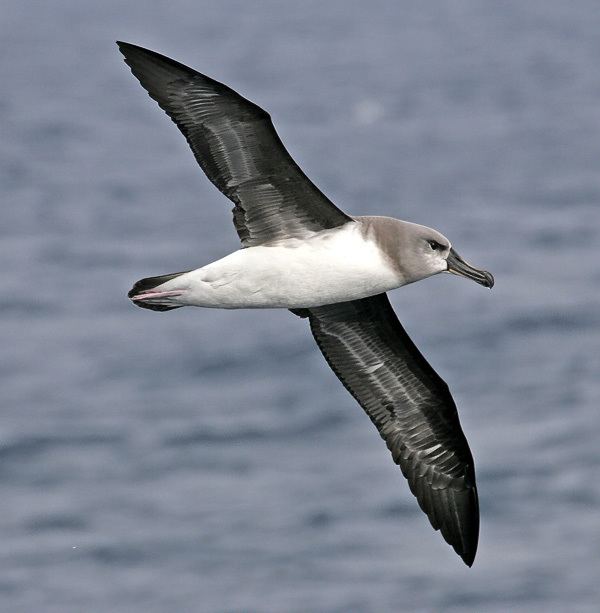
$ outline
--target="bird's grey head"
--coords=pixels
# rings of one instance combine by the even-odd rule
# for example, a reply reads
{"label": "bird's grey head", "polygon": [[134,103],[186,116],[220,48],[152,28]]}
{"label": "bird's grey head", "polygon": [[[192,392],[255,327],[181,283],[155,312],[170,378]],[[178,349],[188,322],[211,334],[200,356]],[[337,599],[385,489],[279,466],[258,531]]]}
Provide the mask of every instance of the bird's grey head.
{"label": "bird's grey head", "polygon": [[[453,248],[449,240],[439,232],[428,227],[394,219],[393,230],[390,224],[386,224],[388,237],[384,249],[390,256],[390,250],[395,250],[394,258],[397,267],[405,282],[410,283],[443,272],[447,272],[471,279],[486,287],[491,288],[494,283],[494,278],[489,272],[477,269],[466,262]],[[393,231],[394,237],[391,241],[390,235]]]}

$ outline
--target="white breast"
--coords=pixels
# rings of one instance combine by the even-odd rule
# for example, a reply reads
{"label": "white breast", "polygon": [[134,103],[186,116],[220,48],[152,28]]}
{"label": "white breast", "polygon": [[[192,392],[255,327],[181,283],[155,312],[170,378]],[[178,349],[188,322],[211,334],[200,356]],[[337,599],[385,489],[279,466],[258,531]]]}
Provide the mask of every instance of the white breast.
{"label": "white breast", "polygon": [[190,272],[176,279],[180,288],[184,282],[188,291],[181,299],[190,305],[226,308],[298,308],[316,306],[371,296],[401,285],[402,281],[386,260],[374,242],[363,237],[358,224],[351,222],[341,228],[320,232],[305,240],[292,239],[269,246],[260,246],[242,249],[204,267]]}

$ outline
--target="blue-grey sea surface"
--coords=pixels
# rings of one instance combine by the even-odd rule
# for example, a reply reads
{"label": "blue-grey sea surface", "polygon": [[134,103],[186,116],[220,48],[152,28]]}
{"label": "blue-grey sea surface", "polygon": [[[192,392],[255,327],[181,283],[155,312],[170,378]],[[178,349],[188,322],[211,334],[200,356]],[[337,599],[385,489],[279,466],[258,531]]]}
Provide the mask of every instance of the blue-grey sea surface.
{"label": "blue-grey sea surface", "polygon": [[[457,612],[595,612],[600,610],[600,12],[597,1],[336,1],[63,0],[3,0],[0,17],[0,404],[0,611],[8,613],[238,613]],[[201,266],[238,248],[228,202],[203,176],[180,133],[132,77],[113,42],[118,39],[134,42],[176,58],[230,85],[270,111],[284,143],[309,176],[341,207],[352,213],[390,215],[437,227],[466,259],[496,274],[493,291],[446,274],[391,293],[393,304],[415,342],[450,386],[476,461],[482,516],[480,547],[474,567],[469,570],[430,526],[370,421],[329,371],[304,322],[285,311],[226,311],[190,309],[159,313],[133,308],[125,294],[138,278]]]}

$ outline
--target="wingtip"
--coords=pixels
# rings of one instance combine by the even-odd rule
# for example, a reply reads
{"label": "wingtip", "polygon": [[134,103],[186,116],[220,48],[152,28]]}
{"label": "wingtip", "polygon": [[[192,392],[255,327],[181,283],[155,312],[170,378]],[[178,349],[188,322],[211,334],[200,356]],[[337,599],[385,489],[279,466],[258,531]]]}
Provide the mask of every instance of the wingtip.
{"label": "wingtip", "polygon": [[464,563],[470,568],[472,567],[476,556],[476,550],[471,550],[473,551],[462,552],[464,553],[459,554]]}
{"label": "wingtip", "polygon": [[[139,45],[117,40],[116,43],[118,47],[120,52],[124,55],[126,59],[130,56],[135,54],[140,55],[152,56],[157,57],[164,57],[156,52],[146,48]],[[168,60],[171,58],[164,58]]]}
{"label": "wingtip", "polygon": [[122,41],[117,40],[116,43],[120,52],[124,57],[125,62],[127,62],[129,55],[137,49],[142,49],[135,45]]}
{"label": "wingtip", "polygon": [[472,567],[477,553],[479,536],[479,522],[477,521],[470,534],[468,533],[463,535],[461,547],[453,546],[456,552],[468,567]]}
{"label": "wingtip", "polygon": [[118,40],[116,42],[120,52],[127,57],[127,53],[134,51],[149,52],[149,50],[134,44]]}
{"label": "wingtip", "polygon": [[447,543],[451,545],[455,552],[469,568],[473,565],[476,556],[478,545],[478,531],[476,531],[475,536],[471,535],[471,539],[466,541],[464,539],[466,535],[461,535],[458,539],[452,538],[442,528],[441,532],[444,539]]}
{"label": "wingtip", "polygon": [[[477,553],[479,537],[479,507],[476,487],[472,485],[464,490],[453,490],[449,488],[445,490],[447,507],[437,508],[438,515],[451,511],[442,521],[439,529],[445,541],[449,544],[468,567],[472,567]],[[431,520],[431,509],[427,513]]]}

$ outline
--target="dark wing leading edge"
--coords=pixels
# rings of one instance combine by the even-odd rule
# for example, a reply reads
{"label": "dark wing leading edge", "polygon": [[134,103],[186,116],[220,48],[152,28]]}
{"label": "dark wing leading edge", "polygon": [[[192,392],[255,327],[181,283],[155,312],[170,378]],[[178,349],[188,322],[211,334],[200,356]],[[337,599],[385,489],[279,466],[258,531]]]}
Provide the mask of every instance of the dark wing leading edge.
{"label": "dark wing leading edge", "polygon": [[274,129],[269,114],[228,87],[177,62],[159,54],[131,44],[118,42],[119,47],[134,75],[149,94],[172,119],[187,139],[197,161],[213,184],[234,203],[234,224],[244,247],[257,245],[283,238],[305,236],[309,233],[342,225],[353,219],[340,210],[307,178],[288,153]]}
{"label": "dark wing leading edge", "polygon": [[366,412],[378,430],[409,483],[410,488],[435,529],[439,529],[446,540],[470,567],[473,563],[478,543],[479,515],[473,458],[460,425],[456,407],[447,386],[423,357],[400,324],[385,293],[374,297],[309,309],[295,314],[308,316],[314,338],[333,371]]}

